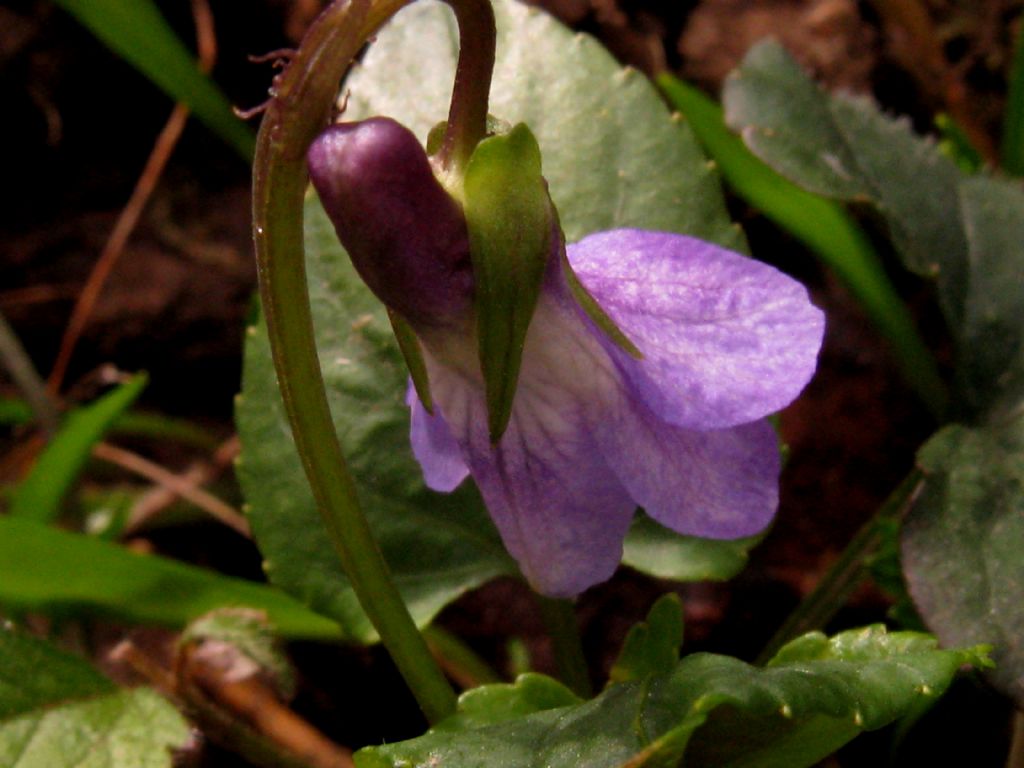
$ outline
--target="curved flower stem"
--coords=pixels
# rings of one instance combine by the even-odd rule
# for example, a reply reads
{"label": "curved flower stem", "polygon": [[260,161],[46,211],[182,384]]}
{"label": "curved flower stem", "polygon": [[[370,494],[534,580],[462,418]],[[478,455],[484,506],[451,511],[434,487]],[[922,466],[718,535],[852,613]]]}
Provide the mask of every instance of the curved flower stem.
{"label": "curved flower stem", "polygon": [[560,678],[573,692],[584,698],[589,698],[593,693],[586,661],[584,656],[573,603],[569,600],[555,599],[538,596],[541,613],[553,642],[555,660]]}
{"label": "curved flower stem", "polygon": [[438,158],[444,170],[454,177],[461,178],[474,148],[486,135],[489,94],[495,58],[496,34],[494,15],[490,0],[445,0],[455,13],[459,29],[460,49],[448,120]]}
{"label": "curved flower stem", "polygon": [[334,428],[319,365],[308,294],[303,243],[303,204],[307,183],[305,154],[313,138],[329,123],[339,80],[362,45],[407,0],[353,0],[331,4],[312,25],[289,67],[276,78],[257,141],[253,188],[253,227],[262,302],[280,386],[296,445],[331,541],[360,602],[428,719],[434,723],[455,711],[455,694],[429,652],[396,588],[363,513]]}
{"label": "curved flower stem", "polygon": [[878,511],[858,532],[812,591],[791,614],[762,651],[755,663],[764,665],[788,642],[806,632],[822,628],[842,607],[867,576],[866,560],[876,549],[881,542],[885,522],[901,519],[913,504],[924,483],[924,476],[920,470],[914,468],[889,496]]}

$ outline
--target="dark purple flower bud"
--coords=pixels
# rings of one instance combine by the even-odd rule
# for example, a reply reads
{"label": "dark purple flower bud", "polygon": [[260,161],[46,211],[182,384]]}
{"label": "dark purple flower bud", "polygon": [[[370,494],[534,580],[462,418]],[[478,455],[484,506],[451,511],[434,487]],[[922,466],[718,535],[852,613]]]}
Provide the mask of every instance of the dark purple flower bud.
{"label": "dark purple flower bud", "polygon": [[472,277],[467,230],[461,207],[436,180],[424,149],[408,129],[391,119],[378,117],[359,122],[334,125],[318,137],[310,147],[307,157],[311,179],[342,243],[364,281],[383,303],[400,313],[416,327],[444,325],[465,317],[472,307]]}

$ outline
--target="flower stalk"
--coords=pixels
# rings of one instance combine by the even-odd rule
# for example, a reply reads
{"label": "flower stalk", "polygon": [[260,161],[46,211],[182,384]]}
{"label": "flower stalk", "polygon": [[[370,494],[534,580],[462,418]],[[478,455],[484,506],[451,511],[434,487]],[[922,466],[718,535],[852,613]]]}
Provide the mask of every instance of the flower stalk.
{"label": "flower stalk", "polygon": [[871,519],[866,522],[813,589],[790,615],[761,652],[756,663],[765,665],[788,642],[807,632],[822,629],[842,608],[850,597],[869,575],[867,561],[874,553],[882,541],[882,531],[887,521],[903,519],[923,488],[924,478],[920,469],[913,469],[890,495]]}
{"label": "flower stalk", "polygon": [[276,78],[259,133],[254,164],[253,201],[253,228],[261,296],[280,387],[296,445],[331,541],[360,602],[428,719],[435,723],[455,711],[455,694],[431,655],[400,596],[361,509],[357,492],[335,433],[317,355],[306,277],[303,241],[303,204],[308,180],[305,158],[310,142],[329,123],[339,82],[359,49],[407,0],[353,0],[331,4],[313,25],[287,68]]}
{"label": "flower stalk", "polygon": [[561,681],[575,693],[585,699],[594,695],[576,618],[573,601],[565,599],[556,599],[537,595],[542,616],[552,641],[557,672]]}

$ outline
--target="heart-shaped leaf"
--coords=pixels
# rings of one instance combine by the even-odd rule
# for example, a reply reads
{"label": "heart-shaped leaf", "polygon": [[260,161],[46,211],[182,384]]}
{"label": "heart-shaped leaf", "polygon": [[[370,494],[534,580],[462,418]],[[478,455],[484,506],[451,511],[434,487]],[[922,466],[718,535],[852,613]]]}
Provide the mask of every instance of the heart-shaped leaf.
{"label": "heart-shaped leaf", "polygon": [[189,726],[173,706],[150,688],[121,689],[83,660],[64,653],[45,642],[0,625],[0,765],[13,768],[171,768],[173,749],[184,748],[190,737]]}
{"label": "heart-shaped leaf", "polygon": [[567,691],[560,696],[527,677],[513,685],[489,686],[462,697],[459,713],[416,740],[361,750],[355,757],[358,768],[424,768],[429,765],[574,768],[583,764],[591,768],[685,765],[689,768],[800,768],[813,765],[858,734],[919,713],[944,692],[960,665],[988,663],[978,652],[937,650],[934,638],[916,633],[887,634],[881,626],[844,633],[830,639],[816,632],[787,645],[767,668],[756,668],[730,657],[696,653],[682,660],[670,674],[612,686],[591,702],[573,703]]}

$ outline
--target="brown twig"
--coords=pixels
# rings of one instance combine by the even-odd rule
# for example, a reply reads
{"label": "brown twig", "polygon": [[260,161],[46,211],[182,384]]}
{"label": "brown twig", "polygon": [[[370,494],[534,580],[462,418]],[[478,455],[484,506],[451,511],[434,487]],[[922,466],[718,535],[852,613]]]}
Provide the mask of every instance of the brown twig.
{"label": "brown twig", "polygon": [[[196,490],[209,483],[221,474],[234,460],[240,452],[240,441],[236,435],[223,442],[216,450],[209,461],[197,462],[175,477]],[[141,496],[133,506],[126,522],[123,533],[127,535],[137,530],[158,515],[181,496],[172,488],[164,484],[160,484]]]}
{"label": "brown twig", "polygon": [[196,486],[194,482],[132,452],[101,441],[92,451],[94,457],[111,463],[140,476],[165,488],[203,510],[216,519],[246,537],[251,536],[248,521],[235,509],[215,496]]}
{"label": "brown twig", "polygon": [[[156,141],[142,173],[137,182],[81,292],[70,317],[48,383],[49,392],[53,395],[59,394],[71,357],[106,283],[160,178],[185,126],[189,113],[188,107],[182,103],[177,103]],[[195,22],[200,70],[207,74],[212,69],[216,54],[216,43],[212,15],[206,0],[192,0],[192,9]]]}
{"label": "brown twig", "polygon": [[236,717],[251,725],[255,731],[314,768],[351,768],[354,764],[349,750],[336,744],[281,702],[273,689],[256,675],[234,680],[215,664],[209,663],[200,654],[187,652],[182,670],[187,679],[186,688],[193,684],[211,699]]}

